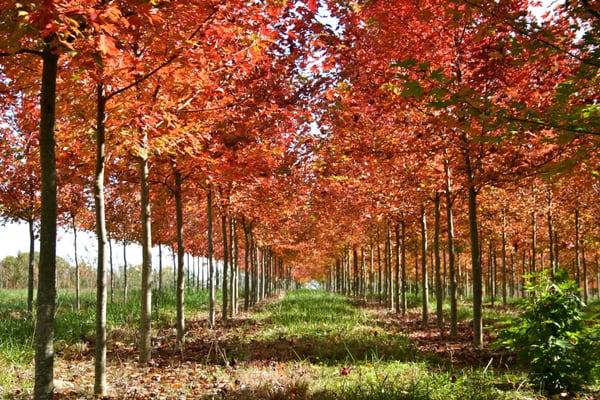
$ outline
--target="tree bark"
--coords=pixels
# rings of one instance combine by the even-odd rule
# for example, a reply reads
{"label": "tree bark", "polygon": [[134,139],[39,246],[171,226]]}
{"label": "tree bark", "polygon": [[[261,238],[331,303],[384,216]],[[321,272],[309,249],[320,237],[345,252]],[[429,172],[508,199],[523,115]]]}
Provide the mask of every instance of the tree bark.
{"label": "tree bark", "polygon": [[353,295],[358,297],[359,293],[359,278],[358,263],[358,259],[357,248],[355,244],[353,247],[353,255],[352,253],[353,259]]}
{"label": "tree bark", "polygon": [[[369,276],[368,280],[369,280],[368,290],[369,294],[369,298],[372,299],[374,294],[374,258],[373,243],[371,238],[371,242],[369,248],[369,255],[370,259],[369,270]],[[336,271],[337,273],[337,269],[336,267]]]}
{"label": "tree bark", "polygon": [[400,277],[401,273],[401,253],[403,249],[401,249],[400,224],[396,222],[395,227],[395,246],[396,250],[395,255],[395,266],[394,277],[395,285],[396,289],[394,293],[395,294],[394,299],[396,312],[399,313],[402,311],[401,296],[401,281]]}
{"label": "tree bark", "polygon": [[208,322],[209,328],[213,328],[215,324],[215,270],[213,262],[213,229],[212,225],[213,221],[212,208],[212,189],[210,186],[207,190],[207,236],[208,240],[207,247],[208,269],[209,302],[209,307]]}
{"label": "tree bark", "polygon": [[442,286],[441,269],[440,246],[440,193],[436,191],[434,202],[435,223],[434,232],[434,252],[435,272],[436,308],[436,320],[438,329],[443,330],[443,305]]}
{"label": "tree bark", "polygon": [[123,240],[123,250],[124,270],[124,288],[123,286],[124,292],[124,301],[127,302],[128,298],[128,265],[126,251],[127,246],[127,242]]}
{"label": "tree bark", "polygon": [[39,141],[41,180],[41,217],[40,240],[40,256],[38,268],[37,312],[36,317],[35,344],[35,371],[34,400],[51,400],[53,396],[54,350],[53,346],[55,309],[56,305],[56,255],[57,207],[56,174],[55,139],[54,135],[55,119],[56,84],[58,67],[58,57],[47,40],[42,53],[43,62],[40,101],[40,137]]}
{"label": "tree bark", "polygon": [[366,299],[365,283],[366,275],[365,252],[364,246],[361,246],[361,261],[360,282],[360,292],[361,298],[364,302]]}
{"label": "tree bark", "polygon": [[450,335],[455,338],[457,334],[457,323],[458,319],[457,312],[457,280],[455,264],[455,255],[454,232],[453,213],[452,184],[449,163],[447,159],[445,161],[446,191],[445,195],[446,199],[447,240],[448,256],[448,264],[450,287]]}
{"label": "tree bark", "polygon": [[421,249],[422,257],[421,261],[422,273],[422,321],[425,326],[428,322],[429,291],[428,286],[427,255],[427,234],[426,217],[425,208],[423,205],[421,208],[421,216],[420,220],[421,224]]}
{"label": "tree bark", "polygon": [[113,262],[112,241],[109,236],[108,240],[109,252],[109,262],[110,284],[110,303],[112,304],[114,301],[114,275]]}
{"label": "tree bark", "polygon": [[[34,221],[31,217],[28,221],[29,237],[29,245],[28,268],[28,286],[27,307],[28,313],[31,315],[33,312],[34,290],[34,280],[35,274],[34,270],[35,250],[35,242]],[[76,301],[78,298],[78,293],[76,293]]]}
{"label": "tree bark", "polygon": [[238,267],[239,269],[238,260],[237,242],[236,229],[236,218],[230,218],[230,229],[231,261],[231,271],[232,273],[230,282],[231,304],[230,316],[236,316],[238,309]]}
{"label": "tree bark", "polygon": [[[464,155],[467,178],[468,196],[469,224],[471,255],[472,272],[473,319],[473,328],[474,334],[473,343],[475,348],[481,348],[483,344],[482,300],[482,274],[480,254],[478,226],[477,213],[477,193],[475,185],[475,178],[469,153],[469,149],[465,149]],[[467,139],[463,135],[463,141],[466,146]]]}
{"label": "tree bark", "polygon": [[105,396],[107,391],[106,382],[106,312],[107,302],[106,273],[107,265],[106,252],[107,238],[105,214],[104,185],[105,163],[105,126],[106,114],[105,110],[106,102],[103,83],[97,83],[97,90],[96,146],[96,165],[94,187],[94,193],[96,216],[96,229],[98,253],[97,259],[96,308],[96,333],[95,356],[95,374],[94,393],[98,396]]}
{"label": "tree bark", "polygon": [[[531,227],[532,231],[531,252],[531,272],[536,274],[537,270],[536,266],[537,250],[537,215],[534,209],[531,214]],[[535,197],[534,200],[535,203]]]}
{"label": "tree bark", "polygon": [[581,253],[583,272],[583,293],[584,303],[588,305],[589,292],[588,275],[588,271],[585,253],[585,246],[586,245],[582,244],[581,249]]}
{"label": "tree bark", "polygon": [[162,273],[163,268],[162,249],[162,244],[158,242],[159,260],[159,266],[158,289],[160,294],[162,291],[162,287],[163,271]]}
{"label": "tree bark", "polygon": [[76,223],[76,218],[74,214],[72,216],[72,226],[74,238],[74,243],[73,241],[74,249],[75,276],[76,307],[76,311],[80,311],[81,307],[80,296],[80,272],[78,258],[77,230]]}
{"label": "tree bark", "polygon": [[600,299],[600,258],[597,252],[595,256],[596,274],[596,294],[598,299]]}
{"label": "tree bark", "polygon": [[393,305],[394,297],[393,293],[394,289],[393,287],[392,270],[392,252],[393,254],[391,239],[391,230],[390,225],[388,220],[386,223],[386,245],[385,249],[386,253],[385,256],[386,274],[386,303],[389,310],[394,310],[394,303]]}
{"label": "tree bark", "polygon": [[244,220],[244,311],[247,312],[249,308],[250,296],[249,298],[250,284],[250,257],[251,253],[250,242],[250,229]]}
{"label": "tree bark", "polygon": [[556,229],[553,229],[554,233],[554,262],[557,270],[560,267],[559,252],[558,233]]}
{"label": "tree bark", "polygon": [[507,305],[507,271],[506,248],[506,211],[503,207],[502,214],[502,273],[502,296],[503,306],[506,307]]}
{"label": "tree bark", "polygon": [[176,251],[174,247],[175,246],[171,247],[172,257],[172,269],[173,275],[172,273],[173,279],[173,290],[176,291],[177,285],[177,268]]}
{"label": "tree bark", "polygon": [[579,208],[575,208],[575,231],[576,235],[575,240],[575,270],[576,280],[579,286],[581,284],[580,277],[580,233],[579,212]]}
{"label": "tree bark", "polygon": [[551,188],[547,188],[546,196],[547,198],[547,218],[549,246],[550,268],[552,277],[554,277],[556,272],[556,268],[554,244],[554,228],[553,223],[552,204],[553,200]]}
{"label": "tree bark", "polygon": [[[141,295],[141,307],[140,330],[139,357],[140,363],[145,364],[149,362],[151,358],[151,328],[152,286],[152,254],[151,223],[151,212],[149,182],[148,183],[149,174],[148,155],[143,155],[139,160],[140,186],[141,195],[142,239],[142,258]],[[144,130],[143,137],[143,146],[147,149],[147,134]]]}
{"label": "tree bark", "polygon": [[176,210],[177,250],[177,284],[176,295],[177,309],[176,313],[177,347],[183,352],[185,329],[185,297],[184,274],[184,256],[185,250],[184,246],[183,217],[182,184],[182,179],[180,171],[174,165],[175,185],[174,195],[175,195]]}
{"label": "tree bark", "polygon": [[407,282],[406,271],[406,248],[405,237],[406,239],[405,230],[405,221],[400,221],[401,229],[401,280],[401,284],[400,288],[401,294],[401,310],[403,315],[405,315],[407,310],[407,302],[406,293],[407,289],[406,286]]}
{"label": "tree bark", "polygon": [[225,207],[223,207],[221,218],[222,237],[223,249],[223,258],[222,291],[222,320],[225,321],[228,319],[228,297],[229,293],[228,288],[228,281],[229,259],[228,237],[227,224],[227,218],[225,210]]}
{"label": "tree bark", "polygon": [[489,276],[489,294],[491,298],[491,307],[494,307],[495,301],[496,292],[495,288],[496,274],[495,255],[493,239],[492,235],[490,235],[489,244],[488,254],[489,260],[488,264],[489,268],[488,270]]}
{"label": "tree bark", "polygon": [[377,252],[378,274],[378,288],[377,286],[378,300],[379,304],[381,304],[383,299],[382,292],[382,274],[381,253],[380,244],[379,227],[377,230]]}

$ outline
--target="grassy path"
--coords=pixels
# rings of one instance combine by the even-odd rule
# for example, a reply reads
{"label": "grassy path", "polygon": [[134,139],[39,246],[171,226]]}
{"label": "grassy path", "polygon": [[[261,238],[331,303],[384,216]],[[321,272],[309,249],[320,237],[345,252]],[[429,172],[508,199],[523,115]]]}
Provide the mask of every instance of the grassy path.
{"label": "grassy path", "polygon": [[275,399],[415,399],[532,399],[534,395],[523,388],[521,375],[498,374],[489,368],[485,371],[471,368],[456,370],[449,368],[433,354],[420,351],[415,342],[402,332],[403,326],[391,324],[385,312],[357,307],[348,298],[319,291],[302,290],[290,293],[282,300],[271,304],[255,316],[258,327],[237,345],[230,348],[231,352],[245,362],[236,370],[237,385],[221,397],[233,399],[252,399],[256,398]]}
{"label": "grassy path", "polygon": [[[377,310],[358,307],[345,297],[318,291],[301,290],[293,292],[249,315],[243,315],[214,330],[207,330],[202,303],[188,309],[189,317],[186,351],[182,353],[176,352],[174,344],[175,337],[169,314],[164,314],[157,324],[154,340],[153,364],[149,366],[139,366],[136,360],[135,339],[135,323],[114,326],[110,334],[108,374],[111,398],[148,399],[179,399],[183,398],[222,399],[400,399],[476,399],[530,399],[537,398],[526,386],[522,375],[501,371],[496,367],[451,367],[432,352],[423,349],[415,338],[403,331],[410,323]],[[60,398],[74,399],[91,398],[93,377],[93,342],[90,337],[66,336],[59,347],[56,373]],[[11,383],[0,393],[0,397],[27,398],[32,369],[29,365],[15,363]],[[87,321],[80,329],[85,332]]]}

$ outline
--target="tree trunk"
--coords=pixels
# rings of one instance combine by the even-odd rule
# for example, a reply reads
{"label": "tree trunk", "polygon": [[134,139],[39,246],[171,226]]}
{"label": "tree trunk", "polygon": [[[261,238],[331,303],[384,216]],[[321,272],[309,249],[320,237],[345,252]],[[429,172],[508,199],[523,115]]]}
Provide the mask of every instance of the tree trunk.
{"label": "tree trunk", "polygon": [[358,297],[359,293],[359,281],[358,264],[358,260],[357,247],[353,245],[353,295]]}
{"label": "tree trunk", "polygon": [[42,54],[43,62],[42,78],[40,98],[40,137],[39,141],[41,180],[41,217],[40,240],[40,255],[38,269],[38,280],[36,326],[35,335],[35,371],[34,400],[51,400],[53,395],[54,350],[53,345],[55,308],[56,298],[56,232],[57,206],[55,141],[54,134],[55,118],[56,82],[58,67],[58,58],[47,40]]}
{"label": "tree trunk", "polygon": [[401,296],[401,281],[400,277],[401,273],[401,253],[403,249],[401,249],[400,224],[396,222],[395,227],[395,246],[396,250],[395,255],[395,268],[394,275],[395,287],[396,289],[394,293],[395,294],[394,299],[396,312],[399,313],[402,311]]}
{"label": "tree trunk", "polygon": [[[477,214],[477,193],[475,185],[475,179],[468,149],[465,149],[464,157],[467,176],[468,198],[469,224],[471,255],[472,271],[473,277],[472,282],[473,294],[473,328],[474,334],[473,343],[475,348],[481,348],[483,344],[482,300],[482,274],[480,254]],[[464,137],[463,142],[467,143],[466,137]]]}
{"label": "tree trunk", "polygon": [[559,252],[558,233],[556,229],[553,229],[554,233],[554,261],[556,269],[560,268]]}
{"label": "tree trunk", "polygon": [[[369,279],[368,277],[369,282],[368,289],[369,294],[369,298],[372,299],[374,294],[374,255],[372,239],[369,248],[369,255],[370,259],[369,270]],[[337,273],[337,268],[336,271]]]}
{"label": "tree trunk", "polygon": [[419,287],[420,283],[419,272],[419,254],[418,243],[418,239],[417,239],[414,251],[415,267],[415,294],[419,295]]}
{"label": "tree trunk", "polygon": [[173,287],[173,291],[176,291],[177,285],[177,268],[176,251],[174,247],[175,246],[171,247],[172,259],[172,265]]}
{"label": "tree trunk", "polygon": [[443,307],[442,284],[441,272],[440,243],[440,193],[436,191],[434,205],[435,220],[434,235],[434,253],[436,288],[436,320],[438,329],[443,330]]}
{"label": "tree trunk", "polygon": [[382,274],[381,253],[380,244],[379,227],[377,230],[377,251],[378,273],[378,286],[377,290],[378,296],[378,300],[379,304],[381,304],[383,299],[382,294]]}
{"label": "tree trunk", "polygon": [[182,187],[182,179],[180,171],[174,166],[175,184],[175,191],[174,191],[176,207],[176,220],[177,242],[177,283],[176,296],[177,308],[176,313],[177,347],[183,352],[185,329],[185,298],[184,275],[184,259],[185,247],[184,249],[183,214]]}
{"label": "tree trunk", "polygon": [[521,297],[525,297],[525,285],[526,265],[526,256],[525,252],[523,252],[522,259],[522,264],[521,283]]}
{"label": "tree trunk", "polygon": [[366,274],[365,253],[365,251],[364,246],[361,246],[361,262],[360,283],[360,292],[361,298],[364,302],[366,299],[365,282]]}
{"label": "tree trunk", "polygon": [[447,296],[448,291],[447,280],[447,264],[446,249],[445,244],[444,244],[442,239],[440,238],[441,253],[442,269],[441,275],[442,285],[442,299],[444,300]]}
{"label": "tree trunk", "polygon": [[127,243],[126,241],[123,241],[123,250],[124,270],[124,288],[123,286],[124,292],[124,302],[127,302],[128,298],[128,265],[126,253]]}
{"label": "tree trunk", "polygon": [[[187,268],[184,267],[184,273],[186,277],[186,282],[185,287],[190,287],[191,275],[190,262],[189,253],[185,254],[184,252],[184,254],[187,259]],[[185,267],[185,262],[184,265]]]}
{"label": "tree trunk", "polygon": [[162,273],[163,268],[162,249],[162,244],[158,242],[159,260],[159,268],[158,287],[159,293],[162,293],[162,287],[163,271]]}
{"label": "tree trunk", "polygon": [[597,298],[600,299],[600,258],[598,255],[598,253],[597,252],[595,256],[596,274],[596,290]]}
{"label": "tree trunk", "polygon": [[401,310],[403,315],[405,315],[407,310],[406,286],[407,282],[406,271],[406,259],[405,226],[405,221],[400,221],[401,229],[401,282],[400,288],[401,296]]}
{"label": "tree trunk", "polygon": [[34,280],[35,274],[34,270],[35,250],[35,241],[34,222],[32,218],[28,219],[29,237],[29,245],[28,268],[28,287],[27,306],[28,312],[30,315],[33,313],[34,289]]}
{"label": "tree trunk", "polygon": [[231,307],[230,314],[232,317],[236,315],[238,310],[238,303],[237,305],[238,297],[238,270],[239,266],[238,261],[237,240],[236,231],[236,222],[235,218],[230,218],[230,229],[231,261],[231,271],[232,273],[230,283],[231,303]]}
{"label": "tree trunk", "polygon": [[97,269],[97,281],[96,288],[97,292],[96,307],[96,332],[95,355],[95,376],[94,393],[99,396],[105,396],[107,391],[106,382],[106,311],[107,303],[106,272],[107,266],[106,253],[107,237],[105,215],[104,186],[105,160],[105,125],[106,115],[105,111],[106,101],[104,94],[104,87],[102,83],[97,83],[96,153],[96,166],[94,188],[94,193],[96,216],[96,231],[98,244]]}
{"label": "tree trunk", "polygon": [[215,270],[213,262],[213,229],[212,225],[213,221],[212,208],[212,189],[210,186],[207,190],[207,236],[208,240],[207,247],[208,269],[209,300],[209,309],[208,322],[209,328],[213,328],[215,324]]}
{"label": "tree trunk", "polygon": [[588,304],[589,293],[588,276],[588,271],[585,253],[585,245],[581,245],[581,254],[583,270],[583,290],[584,304]]}
{"label": "tree trunk", "polygon": [[256,238],[253,234],[251,237],[252,244],[251,249],[252,247],[252,304],[257,304],[259,299],[259,273],[258,250],[258,246]]}
{"label": "tree trunk", "polygon": [[[532,232],[531,253],[531,272],[536,274],[537,270],[536,266],[537,250],[537,218],[535,210],[531,214],[531,226]],[[535,202],[535,197],[534,200]]]}
{"label": "tree trunk", "polygon": [[425,326],[428,322],[428,309],[429,295],[428,282],[427,259],[427,234],[426,217],[425,208],[423,205],[421,208],[421,216],[420,220],[421,224],[421,247],[422,257],[421,261],[422,271],[422,321]]}
{"label": "tree trunk", "polygon": [[506,307],[507,305],[507,271],[506,248],[506,211],[507,210],[503,209],[502,216],[502,274],[502,296],[503,306]]}
{"label": "tree trunk", "polygon": [[575,208],[575,234],[576,232],[575,241],[575,270],[576,280],[579,286],[581,282],[580,279],[580,233],[579,212],[579,208]]}
{"label": "tree trunk", "polygon": [[489,260],[488,264],[489,268],[488,267],[489,281],[489,294],[491,298],[491,307],[494,307],[495,301],[495,276],[496,278],[495,270],[495,257],[493,239],[490,235],[488,253]]}
{"label": "tree trunk", "polygon": [[206,257],[202,257],[204,258],[204,262],[202,262],[201,273],[201,289],[203,289],[203,290],[207,288],[207,278],[206,278],[208,266],[208,260]]}
{"label": "tree trunk", "polygon": [[196,289],[198,292],[201,288],[201,269],[202,271],[201,262],[201,258],[202,257],[198,256],[196,258],[196,271],[197,269],[196,278]]}
{"label": "tree trunk", "polygon": [[511,251],[510,256],[510,262],[511,278],[510,293],[511,297],[515,297],[516,280],[515,261],[514,255],[515,251],[514,247]]}
{"label": "tree trunk", "polygon": [[250,296],[249,298],[250,284],[250,256],[251,252],[250,243],[250,229],[244,220],[244,311],[247,312],[249,308]]}
{"label": "tree trunk", "polygon": [[556,272],[556,267],[554,245],[554,229],[553,225],[552,204],[553,197],[551,188],[548,188],[546,193],[547,199],[547,218],[549,246],[550,268],[552,277],[554,277]]}
{"label": "tree trunk", "polygon": [[386,223],[386,252],[385,257],[386,263],[386,302],[388,310],[394,310],[394,305],[393,303],[394,299],[393,291],[392,266],[392,255],[391,230],[390,225],[388,220]]}
{"label": "tree trunk", "polygon": [[75,276],[75,283],[76,305],[76,311],[80,311],[81,307],[80,296],[80,272],[78,258],[77,232],[76,223],[76,218],[74,214],[72,216],[72,226],[74,238],[74,243],[73,241],[74,249]]}
{"label": "tree trunk", "polygon": [[110,303],[112,304],[114,301],[114,275],[113,262],[112,241],[109,237],[108,239],[109,253],[109,265],[110,271],[109,269],[110,277]]}
{"label": "tree trunk", "polygon": [[223,260],[222,293],[222,320],[226,321],[228,317],[228,281],[229,259],[228,237],[227,226],[227,218],[225,210],[225,207],[223,207],[221,218],[222,237],[223,249]]}
{"label": "tree trunk", "polygon": [[[141,286],[141,306],[139,356],[140,363],[145,364],[149,362],[151,358],[151,311],[152,303],[151,299],[152,295],[152,254],[151,223],[151,212],[149,182],[148,183],[149,174],[148,155],[139,158],[140,188],[141,193],[142,241],[142,263]],[[143,142],[144,148],[147,148],[147,135],[144,131]]]}
{"label": "tree trunk", "polygon": [[448,256],[448,263],[450,287],[450,335],[455,338],[457,334],[457,280],[455,264],[455,255],[454,232],[453,213],[452,184],[448,159],[446,158],[445,163],[446,187],[446,191],[445,195],[446,199],[447,240]]}

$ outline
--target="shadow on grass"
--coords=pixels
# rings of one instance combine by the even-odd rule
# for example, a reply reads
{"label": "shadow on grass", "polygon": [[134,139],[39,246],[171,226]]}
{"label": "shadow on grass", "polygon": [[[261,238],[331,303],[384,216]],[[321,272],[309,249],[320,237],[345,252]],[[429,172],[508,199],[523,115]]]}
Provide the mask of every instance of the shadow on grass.
{"label": "shadow on grass", "polygon": [[[415,361],[419,358],[419,353],[410,339],[396,331],[386,332],[378,328],[364,311],[359,309],[347,298],[322,292],[308,291],[291,292],[281,301],[267,305],[259,314],[257,319],[232,320],[212,331],[202,330],[205,321],[196,321],[189,326],[190,335],[183,354],[179,354],[182,361],[222,364],[231,364],[239,361],[262,362],[276,361],[280,362],[297,361],[333,365],[347,362],[351,363],[364,361],[369,362],[384,360]],[[172,345],[158,349],[159,358],[165,359],[177,352]]]}
{"label": "shadow on grass", "polygon": [[252,387],[235,387],[231,389],[222,389],[218,395],[205,396],[205,399],[244,400],[258,399],[267,400],[334,400],[338,399],[355,400],[427,400],[442,398],[452,400],[460,399],[481,400],[502,400],[514,399],[516,387],[477,377],[453,381],[448,377],[437,377],[429,375],[416,379],[405,379],[399,376],[388,375],[382,379],[350,378],[334,385],[330,388],[313,390],[311,383],[304,380],[292,381],[280,383],[278,382],[262,383]]}
{"label": "shadow on grass", "polygon": [[[59,293],[57,298],[55,327],[55,348],[59,355],[82,357],[92,353],[95,339],[95,292],[86,291],[81,294],[81,310],[75,310],[75,296],[73,292]],[[0,359],[10,364],[28,364],[33,360],[34,344],[35,318],[26,312],[26,292],[21,290],[8,291],[0,291]],[[110,342],[114,337],[121,341],[135,340],[136,332],[139,322],[139,291],[132,290],[126,302],[122,300],[122,292],[115,292],[115,301],[108,304],[107,315]],[[153,317],[155,326],[165,328],[173,326],[175,318],[175,293],[164,292],[153,297]],[[186,309],[195,311],[202,310],[208,305],[208,291],[199,291],[186,294]],[[78,354],[63,354],[63,349],[66,352]]]}

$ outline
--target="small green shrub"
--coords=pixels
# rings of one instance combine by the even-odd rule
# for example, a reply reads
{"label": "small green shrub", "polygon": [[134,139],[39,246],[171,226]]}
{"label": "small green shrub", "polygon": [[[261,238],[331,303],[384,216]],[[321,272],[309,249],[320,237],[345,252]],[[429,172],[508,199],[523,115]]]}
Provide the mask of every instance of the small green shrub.
{"label": "small green shrub", "polygon": [[572,392],[579,390],[584,385],[592,381],[599,365],[600,347],[598,328],[592,329],[587,327],[582,311],[585,306],[579,296],[579,288],[575,281],[568,279],[567,274],[561,270],[553,280],[548,273],[530,275],[527,290],[532,296],[526,299],[522,305],[523,313],[501,332],[499,340],[501,344],[516,352],[520,358],[529,368],[530,381],[544,391],[551,394],[565,391]]}

